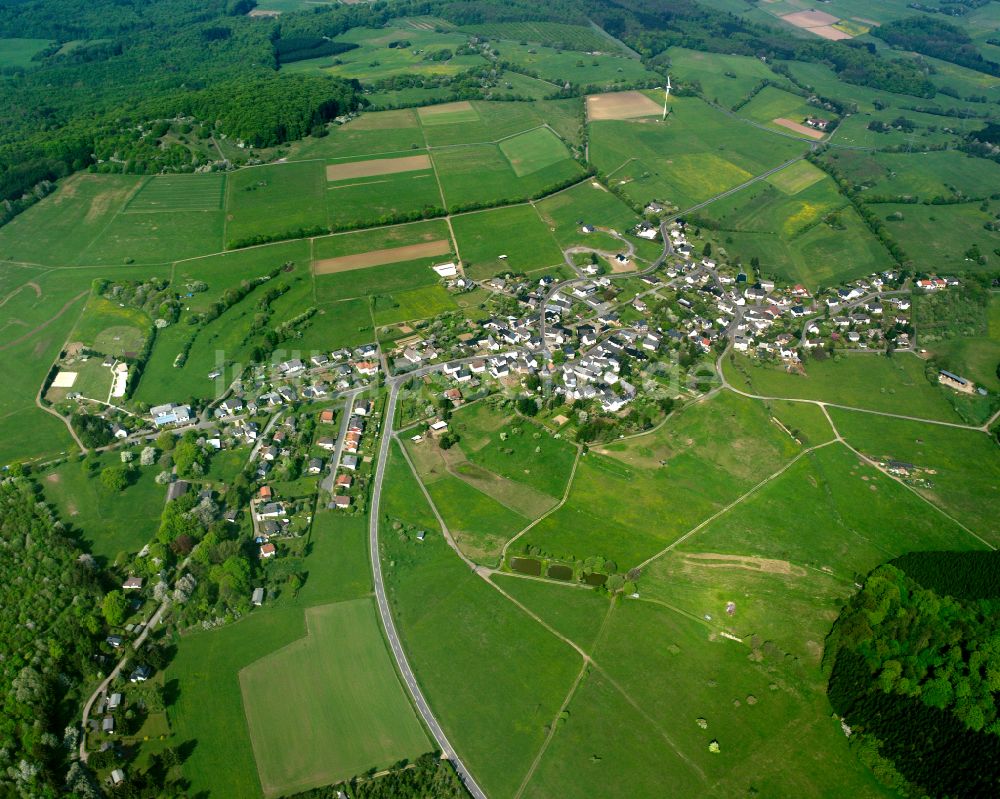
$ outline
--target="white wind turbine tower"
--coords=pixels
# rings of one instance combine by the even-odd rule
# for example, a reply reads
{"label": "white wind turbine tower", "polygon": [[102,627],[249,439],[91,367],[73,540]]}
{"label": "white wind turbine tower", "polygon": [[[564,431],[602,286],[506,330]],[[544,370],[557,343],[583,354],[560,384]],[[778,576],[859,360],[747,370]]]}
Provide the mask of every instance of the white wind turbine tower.
{"label": "white wind turbine tower", "polygon": [[668,74],[665,89],[665,98],[663,111],[663,115],[662,119],[665,120],[668,111],[667,105],[669,98],[669,94],[672,87],[670,82],[670,78]]}

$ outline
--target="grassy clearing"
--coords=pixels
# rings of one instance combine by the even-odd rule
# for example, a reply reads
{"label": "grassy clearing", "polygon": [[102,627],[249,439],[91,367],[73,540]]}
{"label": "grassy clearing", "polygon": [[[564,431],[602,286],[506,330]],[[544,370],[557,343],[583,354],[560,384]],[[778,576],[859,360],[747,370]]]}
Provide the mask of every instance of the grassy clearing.
{"label": "grassy clearing", "polygon": [[1,38],[0,43],[0,67],[16,67],[27,68],[33,65],[32,57],[54,43],[46,39],[18,38]]}
{"label": "grassy clearing", "polygon": [[[468,274],[476,280],[506,271],[526,272],[563,263],[562,253],[553,237],[532,206],[522,205],[462,215],[452,218],[452,224],[463,262],[468,265]],[[508,256],[501,260],[500,255]]]}
{"label": "grassy clearing", "polygon": [[195,742],[193,753],[183,765],[184,776],[191,781],[191,790],[214,795],[262,797],[238,676],[239,670],[306,635],[305,608],[363,597],[371,593],[370,572],[367,556],[367,522],[362,518],[347,519],[330,512],[320,512],[315,519],[309,552],[304,564],[309,577],[296,598],[284,596],[275,603],[255,610],[237,623],[216,630],[186,635],[179,641],[177,655],[166,671],[166,688],[176,698],[167,710],[176,743]]}
{"label": "grassy clearing", "polygon": [[927,484],[915,483],[918,491],[992,544],[1000,546],[1000,525],[996,511],[1000,496],[1000,460],[995,443],[987,434],[901,420],[878,418],[861,413],[831,409],[831,416],[842,436],[855,448],[876,460],[896,460],[911,463],[925,471],[916,476]]}
{"label": "grassy clearing", "polygon": [[373,309],[375,324],[379,326],[394,324],[400,322],[427,319],[457,308],[457,304],[450,293],[440,285],[431,285],[421,288],[384,295],[376,295],[373,300]]}
{"label": "grassy clearing", "polygon": [[714,196],[802,152],[804,145],[791,139],[776,136],[749,126],[734,124],[732,120],[696,98],[677,98],[671,100],[671,113],[665,123],[658,120],[606,121],[591,123],[590,157],[596,167],[620,185],[629,197],[641,204],[653,199],[672,201],[684,208]]}
{"label": "grassy clearing", "polygon": [[780,367],[761,364],[744,356],[735,356],[724,361],[723,367],[729,381],[735,386],[761,395],[796,399],[815,399],[863,409],[955,422],[960,420],[945,390],[932,385],[924,378],[924,362],[912,354],[902,353],[891,359],[877,355],[853,355],[825,361],[810,361],[806,367],[806,375],[787,373]]}
{"label": "grassy clearing", "polygon": [[637,82],[659,78],[657,74],[646,68],[640,61],[621,54],[607,52],[609,43],[607,39],[599,49],[606,52],[598,54],[585,54],[569,51],[560,51],[556,48],[511,41],[504,41],[499,48],[504,58],[515,64],[538,74],[541,78],[561,85],[568,82],[572,85],[600,90],[611,90],[621,86],[633,85]]}
{"label": "grassy clearing", "polygon": [[[1000,261],[992,251],[996,246],[996,234],[984,229],[983,225],[992,220],[993,213],[981,210],[978,204],[967,204],[942,206],[905,204],[900,205],[886,204],[877,206],[877,211],[887,217],[899,213],[903,220],[888,222],[888,232],[901,243],[907,254],[913,261],[916,269],[934,272],[961,271],[980,271],[994,269]],[[968,258],[966,253],[974,244],[988,260],[985,267]]]}
{"label": "grassy clearing", "polygon": [[383,497],[385,518],[415,524],[429,532],[422,542],[384,525],[381,536],[383,561],[389,598],[405,648],[428,700],[453,744],[489,795],[513,795],[545,738],[547,725],[552,722],[581,664],[577,655],[468,569],[446,545],[405,463],[394,453],[388,467]]}
{"label": "grassy clearing", "polygon": [[140,310],[121,306],[104,298],[92,295],[88,300],[82,315],[71,333],[71,339],[101,353],[121,358],[126,352],[137,353],[141,350],[152,326],[152,321],[146,313]]}
{"label": "grassy clearing", "polygon": [[254,662],[240,672],[240,682],[258,771],[266,798],[329,784],[355,775],[373,767],[386,767],[404,758],[413,758],[426,751],[430,743],[400,683],[382,637],[373,600],[367,598],[310,608],[306,612],[307,636]]}
{"label": "grassy clearing", "polygon": [[[60,519],[78,533],[84,548],[99,558],[111,563],[121,552],[134,553],[155,537],[158,528],[166,492],[165,487],[155,484],[155,476],[161,469],[156,466],[141,467],[136,465],[129,487],[122,492],[108,490],[99,479],[100,469],[121,464],[118,452],[99,455],[100,467],[90,474],[82,463],[73,459],[40,476],[38,481],[44,491],[46,501],[54,506]],[[138,465],[138,448],[134,462]]]}
{"label": "grassy clearing", "polygon": [[289,161],[319,158],[351,157],[413,151],[426,145],[417,117],[416,111],[411,109],[365,113],[345,124],[332,128],[328,136],[317,139],[312,138],[290,144]]}
{"label": "grassy clearing", "polygon": [[727,394],[721,394],[675,414],[665,426],[648,435],[591,449],[581,460],[566,504],[529,531],[519,542],[560,558],[581,559],[597,555],[613,560],[623,571],[647,558],[778,469],[803,449],[771,421],[762,404]]}
{"label": "grassy clearing", "polygon": [[779,400],[767,401],[768,410],[794,437],[799,439],[807,446],[815,446],[831,440],[835,437],[831,426],[820,408],[811,404]]}
{"label": "grassy clearing", "polygon": [[303,350],[321,350],[326,351],[343,347],[354,347],[364,343],[372,342],[375,338],[370,308],[370,301],[366,297],[333,302],[321,308],[304,329],[302,338],[295,343]]}

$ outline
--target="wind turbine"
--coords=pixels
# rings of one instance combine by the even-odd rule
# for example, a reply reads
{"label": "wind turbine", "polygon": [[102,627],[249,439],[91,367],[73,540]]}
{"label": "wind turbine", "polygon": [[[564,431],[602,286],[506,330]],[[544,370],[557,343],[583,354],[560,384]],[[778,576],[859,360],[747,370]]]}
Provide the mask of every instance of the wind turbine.
{"label": "wind turbine", "polygon": [[667,105],[669,98],[669,94],[672,87],[670,81],[669,73],[666,80],[665,93],[665,98],[663,111],[663,115],[662,119],[665,120],[668,111]]}

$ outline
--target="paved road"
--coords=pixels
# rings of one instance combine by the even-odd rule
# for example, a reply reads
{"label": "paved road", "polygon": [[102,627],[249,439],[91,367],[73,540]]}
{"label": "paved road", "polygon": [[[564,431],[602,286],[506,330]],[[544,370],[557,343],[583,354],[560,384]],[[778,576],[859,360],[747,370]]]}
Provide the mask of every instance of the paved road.
{"label": "paved road", "polygon": [[329,463],[329,474],[321,482],[320,488],[332,493],[334,486],[334,482],[341,462],[343,447],[356,398],[366,387],[362,387],[347,392],[346,399],[337,440],[336,441],[333,455]]}
{"label": "paved road", "polygon": [[389,381],[389,390],[374,482],[369,520],[370,555],[376,599],[383,626],[398,668],[420,714],[444,756],[451,761],[460,777],[474,799],[488,799],[486,795],[454,750],[426,700],[407,659],[398,635],[386,595],[380,561],[378,540],[379,510],[384,473],[393,439],[392,431],[399,389],[407,380],[440,368],[444,364],[415,371],[402,379],[398,378]]}

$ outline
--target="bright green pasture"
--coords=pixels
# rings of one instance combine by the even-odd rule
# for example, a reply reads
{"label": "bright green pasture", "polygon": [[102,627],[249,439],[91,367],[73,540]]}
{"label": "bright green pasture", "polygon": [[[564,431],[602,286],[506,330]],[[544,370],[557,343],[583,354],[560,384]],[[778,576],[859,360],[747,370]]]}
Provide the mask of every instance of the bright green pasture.
{"label": "bright green pasture", "polygon": [[545,121],[564,141],[577,146],[581,146],[584,129],[584,98],[578,97],[554,100],[539,101],[534,104],[535,110]]}
{"label": "bright green pasture", "polygon": [[703,52],[677,47],[668,50],[671,78],[679,86],[686,86],[697,80],[706,98],[729,109],[748,96],[751,90],[763,80],[776,80],[777,76],[760,60],[752,57]]}
{"label": "bright green pasture", "polygon": [[671,102],[671,113],[665,123],[658,120],[600,121],[590,123],[590,156],[594,165],[636,202],[644,203],[653,199],[673,202],[684,208],[717,195],[803,152],[803,144],[787,137],[777,136],[748,125],[741,125],[696,98],[677,98]]}
{"label": "bright green pasture", "polygon": [[[898,212],[902,217],[902,221],[886,222],[887,232],[899,242],[917,270],[935,272],[996,270],[1000,260],[993,252],[1000,242],[998,234],[984,229],[984,224],[992,220],[995,212],[981,211],[978,203],[939,206],[916,204],[879,204],[874,210],[887,217]],[[966,252],[974,243],[987,259],[986,267],[966,258]]]}
{"label": "bright green pasture", "polygon": [[[521,205],[456,216],[452,220],[459,252],[464,263],[469,264],[469,275],[477,279],[507,271],[526,272],[563,263],[562,253],[555,240],[532,206]],[[506,255],[507,259],[499,259],[500,255]]]}
{"label": "bright green pasture", "polygon": [[821,181],[826,177],[824,172],[807,161],[803,160],[792,164],[768,178],[767,182],[789,195],[795,195]]}
{"label": "bright green pasture", "polygon": [[569,157],[569,153],[560,139],[548,127],[542,127],[511,137],[500,142],[500,150],[508,160],[515,173],[519,178],[539,171]]}
{"label": "bright green pasture", "polygon": [[[484,789],[492,796],[513,796],[535,757],[582,663],[577,654],[470,570],[446,544],[408,468],[396,452],[388,465],[381,510],[387,522],[380,531],[381,554],[387,593],[406,652],[428,701],[453,745]],[[423,542],[404,530],[393,530],[396,520],[428,531]]]}
{"label": "bright green pasture", "polygon": [[773,400],[767,402],[768,409],[775,419],[785,426],[794,437],[799,439],[807,446],[815,446],[832,440],[835,436],[832,428],[821,408],[811,403],[794,402],[787,400]]}
{"label": "bright green pasture", "polygon": [[854,447],[875,460],[897,460],[911,463],[923,470],[917,477],[930,485],[914,484],[918,491],[993,545],[1000,545],[1000,452],[995,441],[984,433],[898,419],[889,419],[832,408],[831,416],[840,433]]}
{"label": "bright green pasture", "polygon": [[447,256],[434,258],[406,261],[375,266],[338,273],[315,276],[315,298],[318,303],[328,303],[347,298],[362,297],[384,294],[394,294],[429,286],[435,285],[439,278],[430,267],[432,263],[437,263],[447,259]]}
{"label": "bright green pasture", "polygon": [[735,387],[752,393],[784,398],[821,400],[846,406],[910,416],[956,422],[960,421],[944,390],[929,383],[924,377],[924,362],[910,353],[900,353],[891,358],[872,353],[849,355],[823,361],[811,361],[805,366],[806,375],[788,373],[780,366],[766,365],[742,355],[725,359],[723,365],[728,380]]}
{"label": "bright green pasture", "polygon": [[541,100],[552,95],[559,90],[558,86],[552,82],[528,76],[517,72],[505,71],[500,77],[499,88],[501,94],[510,93],[520,97],[536,100]]}
{"label": "bright green pasture", "polygon": [[603,53],[595,55],[569,51],[559,51],[552,47],[527,44],[511,41],[503,41],[498,44],[501,57],[522,68],[538,74],[541,78],[561,85],[567,82],[575,86],[589,87],[595,90],[604,90],[634,85],[638,82],[659,79],[658,75],[645,67],[639,60],[620,54]]}
{"label": "bright green pasture", "polygon": [[138,466],[140,446],[131,450],[135,456],[129,486],[123,491],[114,491],[105,487],[99,476],[101,468],[122,465],[118,451],[99,455],[100,468],[89,474],[83,464],[74,458],[39,476],[38,481],[43,488],[46,501],[54,505],[58,517],[79,536],[83,546],[91,553],[107,562],[112,562],[120,552],[135,553],[154,538],[158,529],[166,492],[165,487],[155,484],[155,478],[162,468],[155,466]]}
{"label": "bright green pasture", "polygon": [[[561,247],[582,246],[604,247],[607,240],[596,234],[584,234],[581,229],[583,224],[605,227],[624,233],[632,229],[638,221],[636,214],[622,200],[595,181],[580,184],[539,201],[535,207],[542,219],[553,231],[554,236]],[[601,244],[594,244],[596,238],[600,238]],[[610,244],[611,249],[621,245]]]}
{"label": "bright green pasture", "polygon": [[227,246],[260,235],[278,235],[303,230],[310,231],[327,226],[326,200],[327,186],[323,162],[310,161],[269,165],[240,170],[230,175],[228,191],[226,229]]}
{"label": "bright green pasture", "polygon": [[561,634],[573,641],[585,651],[591,653],[610,608],[609,596],[573,584],[534,580],[496,572],[490,579],[505,592],[535,613]]}
{"label": "bright green pasture", "polygon": [[351,179],[327,183],[326,200],[330,229],[377,225],[397,220],[403,214],[429,213],[442,207],[441,196],[433,169]]}
{"label": "bright green pasture", "polygon": [[267,798],[326,785],[351,777],[373,767],[387,767],[404,758],[414,758],[428,749],[429,741],[398,678],[381,633],[373,599],[366,598],[309,608],[306,612],[307,636],[261,658],[240,672],[240,682],[259,776]]}
{"label": "bright green pasture", "polygon": [[365,96],[370,101],[372,110],[377,111],[381,109],[390,110],[401,108],[409,108],[443,102],[452,96],[449,87],[412,87],[390,90],[373,91]]}
{"label": "bright green pasture", "polygon": [[52,44],[51,40],[43,39],[19,38],[1,38],[0,43],[0,67],[29,67],[33,64],[32,57]]}
{"label": "bright green pasture", "polygon": [[160,263],[175,258],[184,258],[221,251],[223,247],[223,213],[219,211],[176,211],[172,212],[131,212],[118,214],[94,241],[80,253],[78,263],[90,265],[115,265],[133,262],[151,264]]}
{"label": "bright green pasture", "polygon": [[296,346],[304,350],[320,350],[327,351],[343,347],[354,347],[364,343],[372,342],[375,338],[368,298],[356,298],[331,303],[321,307],[303,329],[303,337],[295,341]]}
{"label": "bright green pasture", "polygon": [[[237,623],[215,630],[184,635],[179,642],[177,655],[166,671],[166,687],[177,698],[167,708],[176,744],[194,742],[193,752],[183,765],[184,776],[191,781],[191,790],[209,795],[262,797],[238,676],[241,669],[307,635],[304,608],[368,596],[372,590],[367,554],[367,521],[362,518],[336,517],[332,512],[321,512],[316,516],[309,551],[303,565],[309,577],[295,599],[285,596],[245,616]],[[323,768],[322,760],[312,767]]]}
{"label": "bright green pasture", "polygon": [[366,231],[342,233],[318,238],[314,240],[313,258],[319,260],[363,253],[376,250],[388,249],[450,238],[447,222],[440,220],[431,220],[407,224],[397,225]]}
{"label": "bright green pasture", "polygon": [[[64,181],[58,190],[0,228],[0,257],[10,260],[31,262],[54,266],[71,265],[79,262],[81,253],[102,233],[145,178],[133,176],[78,173]],[[168,260],[172,256],[163,255],[159,260]]]}
{"label": "bright green pasture", "polygon": [[778,469],[803,449],[771,422],[762,404],[722,393],[672,416],[666,425],[652,434],[591,449],[581,460],[566,504],[531,529],[516,545],[536,546],[544,553],[564,559],[582,559],[598,555],[611,560],[624,571],[659,551]]}
{"label": "bright green pasture", "polygon": [[376,325],[380,326],[394,324],[400,322],[427,319],[454,309],[458,307],[452,295],[440,285],[429,285],[421,288],[398,292],[387,295],[378,295],[374,297],[373,313]]}

